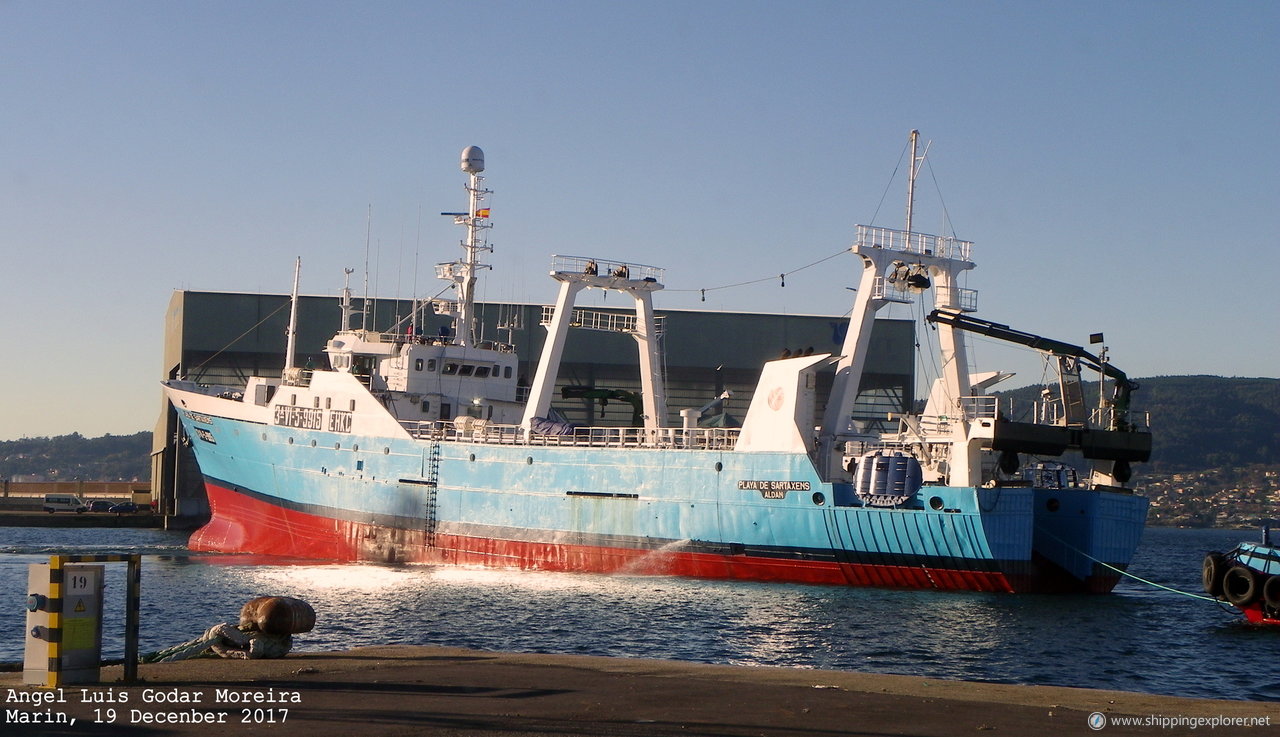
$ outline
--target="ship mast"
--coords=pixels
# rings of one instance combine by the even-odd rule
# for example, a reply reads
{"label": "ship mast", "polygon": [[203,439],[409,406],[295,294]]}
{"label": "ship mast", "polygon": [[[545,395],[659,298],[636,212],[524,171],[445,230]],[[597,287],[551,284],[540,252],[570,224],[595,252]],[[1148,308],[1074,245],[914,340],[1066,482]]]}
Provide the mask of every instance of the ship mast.
{"label": "ship mast", "polygon": [[913,129],[910,133],[910,169],[908,177],[907,200],[905,223],[905,232],[909,235],[912,231],[912,225],[915,181],[918,170],[917,150],[919,134],[918,130]]}
{"label": "ship mast", "polygon": [[485,168],[483,151],[477,146],[468,146],[461,154],[461,169],[469,175],[469,182],[465,187],[469,194],[469,207],[467,213],[440,213],[447,216],[453,216],[456,224],[466,225],[468,236],[461,242],[465,254],[458,261],[437,265],[437,274],[440,278],[452,281],[457,292],[456,309],[448,312],[453,317],[457,345],[472,346],[477,342],[475,319],[474,295],[477,271],[490,267],[479,262],[479,253],[493,250],[484,237],[484,231],[493,226],[488,223],[489,209],[481,206],[486,196],[493,192],[480,186],[484,178],[481,174]]}
{"label": "ship mast", "polygon": [[[972,291],[958,287],[957,275],[975,265],[970,260],[971,242],[913,232],[914,182],[928,150],[918,155],[918,131],[912,130],[910,140],[911,152],[905,230],[858,225],[858,239],[851,249],[861,262],[860,280],[819,437],[819,468],[826,479],[849,478],[842,461],[845,442],[862,437],[862,430],[853,424],[852,416],[870,348],[870,338],[876,312],[889,303],[913,303],[915,294],[933,287],[935,308],[971,312],[977,300]],[[970,392],[964,341],[952,329],[939,328],[940,349],[947,395],[952,401],[943,412],[954,421],[950,422],[954,458],[949,459],[951,482],[969,486],[973,464],[966,439],[968,429],[960,398]]]}
{"label": "ship mast", "polygon": [[297,320],[301,258],[297,257],[295,265],[295,273],[292,287],[290,316],[287,330],[286,353],[284,368],[287,370],[293,368],[295,363],[295,351],[297,327]]}
{"label": "ship mast", "polygon": [[917,155],[919,131],[913,129],[910,134],[910,166],[908,180],[907,200],[905,222],[905,232],[909,236],[913,231],[914,194],[916,179],[927,155],[929,144],[927,143],[923,154]]}

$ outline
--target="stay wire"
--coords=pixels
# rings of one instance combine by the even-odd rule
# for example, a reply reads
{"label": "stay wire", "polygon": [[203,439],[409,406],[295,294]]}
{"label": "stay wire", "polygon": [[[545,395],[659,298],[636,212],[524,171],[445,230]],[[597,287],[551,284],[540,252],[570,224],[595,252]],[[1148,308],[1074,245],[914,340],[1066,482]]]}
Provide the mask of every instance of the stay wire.
{"label": "stay wire", "polygon": [[908,150],[910,144],[908,142],[903,148],[895,168],[888,181],[877,206],[869,222],[875,224],[879,212],[886,199]]}
{"label": "stay wire", "polygon": [[849,248],[843,248],[837,252],[806,265],[795,269],[785,271],[776,276],[772,275],[752,280],[712,287],[700,288],[672,289],[666,289],[667,292],[683,292],[690,293],[699,292],[703,293],[746,286],[781,278],[785,281],[785,276],[789,274],[795,274],[849,252]]}
{"label": "stay wire", "polygon": [[240,340],[259,327],[278,313],[290,305],[290,301],[286,300],[282,305],[251,327],[229,342],[216,352],[188,372],[188,376],[193,372],[197,372],[204,368],[208,363],[234,345]]}

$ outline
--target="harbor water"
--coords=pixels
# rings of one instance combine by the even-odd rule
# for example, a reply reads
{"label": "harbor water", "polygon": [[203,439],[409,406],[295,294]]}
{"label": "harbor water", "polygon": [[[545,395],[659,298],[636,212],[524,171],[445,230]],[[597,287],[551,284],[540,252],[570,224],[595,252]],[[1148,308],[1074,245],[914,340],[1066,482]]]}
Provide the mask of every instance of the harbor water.
{"label": "harbor water", "polygon": [[[27,565],[47,561],[50,554],[142,553],[142,653],[193,639],[212,624],[236,619],[241,603],[258,595],[290,595],[310,601],[318,613],[315,631],[295,637],[295,650],[318,651],[382,644],[444,645],[484,650],[654,658],[710,663],[908,674],[934,678],[1111,689],[1208,698],[1280,700],[1280,630],[1249,627],[1227,608],[1125,578],[1110,596],[1019,595],[763,584],[622,575],[607,576],[427,566],[346,565],[188,552],[183,533],[128,529],[0,528],[0,662],[22,661]],[[1208,550],[1227,551],[1254,532],[1148,528],[1131,572],[1174,589],[1199,594],[1201,561]],[[124,564],[107,564],[106,659],[123,655]]]}

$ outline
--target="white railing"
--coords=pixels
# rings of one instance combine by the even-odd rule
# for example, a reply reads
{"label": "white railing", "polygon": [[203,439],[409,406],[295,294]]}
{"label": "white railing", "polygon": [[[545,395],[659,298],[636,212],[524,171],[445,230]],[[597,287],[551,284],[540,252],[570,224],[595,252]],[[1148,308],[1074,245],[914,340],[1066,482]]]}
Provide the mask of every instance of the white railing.
{"label": "white railing", "polygon": [[[637,333],[637,317],[633,314],[606,312],[595,310],[574,309],[570,321],[570,327],[607,332]],[[551,305],[543,305],[541,314],[540,325],[550,325],[554,317],[555,308]],[[655,315],[655,330],[658,336],[665,334],[665,316]]]}
{"label": "white railing", "polygon": [[960,404],[967,420],[973,420],[981,418],[990,419],[997,417],[998,405],[998,396],[979,396],[961,397]]}
{"label": "white railing", "polygon": [[457,423],[450,421],[401,421],[402,426],[416,439],[430,439],[446,441],[461,441],[500,445],[590,447],[702,449],[731,450],[736,443],[740,430],[736,428],[659,428],[655,429],[610,427],[583,427],[565,435],[546,435],[526,432],[521,426],[492,424],[483,422]]}
{"label": "white railing", "polygon": [[552,255],[552,273],[576,273],[632,280],[642,280],[661,282],[665,269],[646,265],[588,257]]}
{"label": "white railing", "polygon": [[[1112,407],[1096,408],[1091,413],[1090,422],[1094,427],[1111,428],[1116,418],[1116,410]],[[1145,430],[1150,428],[1150,417],[1148,412],[1130,412],[1124,417],[1125,423],[1131,430]]]}
{"label": "white railing", "polygon": [[884,276],[877,276],[874,280],[872,290],[872,299],[880,299],[892,302],[910,304],[913,300],[913,295],[906,290],[899,288],[898,283],[887,280]]}
{"label": "white railing", "polygon": [[969,261],[973,243],[951,237],[870,226],[858,225],[858,238],[857,245],[861,247],[876,248],[913,254],[919,254]]}
{"label": "white railing", "polygon": [[936,302],[939,306],[956,308],[963,312],[973,312],[977,310],[977,290],[967,288],[939,286]]}
{"label": "white railing", "polygon": [[923,445],[923,456],[917,456],[921,451],[922,447],[920,441],[915,436],[901,441],[885,438],[875,441],[845,441],[843,448],[844,456],[859,458],[869,453],[878,451],[901,452],[921,458],[925,456],[936,458],[948,458],[951,445],[949,441],[925,441]]}
{"label": "white railing", "polygon": [[452,280],[456,280],[461,278],[465,272],[465,265],[458,262],[449,262],[447,263],[440,263],[436,265],[436,274],[438,279]]}

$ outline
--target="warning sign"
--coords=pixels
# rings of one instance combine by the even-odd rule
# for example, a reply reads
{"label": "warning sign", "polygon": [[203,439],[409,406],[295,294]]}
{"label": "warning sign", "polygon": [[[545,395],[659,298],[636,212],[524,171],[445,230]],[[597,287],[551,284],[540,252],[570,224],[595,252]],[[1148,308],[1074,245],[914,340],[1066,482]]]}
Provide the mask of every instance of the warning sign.
{"label": "warning sign", "polygon": [[83,599],[78,599],[76,604],[73,610],[78,613],[86,611],[86,607]]}

